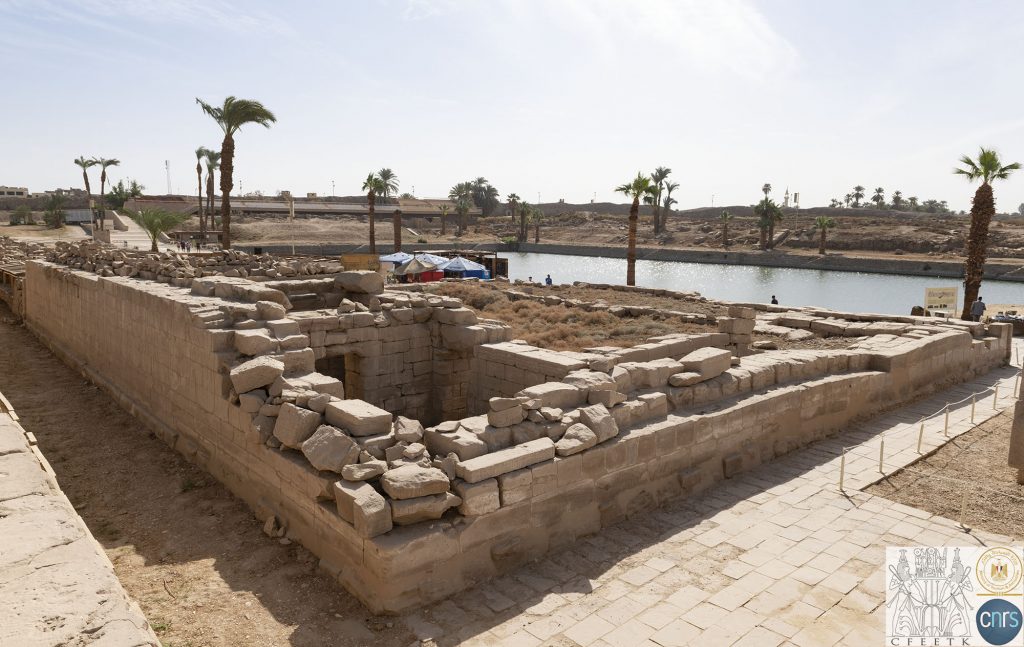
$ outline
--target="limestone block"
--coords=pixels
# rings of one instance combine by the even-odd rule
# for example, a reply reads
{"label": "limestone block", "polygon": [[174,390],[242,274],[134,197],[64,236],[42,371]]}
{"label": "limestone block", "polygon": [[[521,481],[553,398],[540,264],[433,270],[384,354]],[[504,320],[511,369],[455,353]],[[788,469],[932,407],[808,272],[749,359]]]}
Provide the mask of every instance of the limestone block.
{"label": "limestone block", "polygon": [[424,443],[431,454],[445,456],[453,452],[461,462],[485,455],[489,451],[487,443],[472,433],[460,428],[453,432],[443,433],[437,428],[432,429],[428,428],[424,433]]}
{"label": "limestone block", "polygon": [[254,356],[276,352],[278,347],[278,342],[264,329],[256,329],[252,330],[236,330],[233,337],[235,349],[243,355]]}
{"label": "limestone block", "polygon": [[334,278],[335,286],[344,291],[353,293],[370,294],[378,294],[384,291],[384,282],[383,277],[379,273],[367,270],[355,270],[351,271],[346,271],[336,274]]}
{"label": "limestone block", "polygon": [[282,354],[285,372],[292,373],[311,373],[315,371],[315,354],[311,348],[287,351]]}
{"label": "limestone block", "polygon": [[245,362],[233,368],[230,372],[230,377],[235,393],[243,393],[269,385],[284,373],[284,363],[280,360],[265,356],[261,356]]}
{"label": "limestone block", "polygon": [[577,423],[570,426],[560,440],[556,442],[555,447],[557,455],[563,457],[578,453],[595,446],[598,444],[598,438],[594,431],[582,423]]}
{"label": "limestone block", "polygon": [[374,489],[370,484],[363,482],[352,482],[341,480],[334,483],[334,492],[338,513],[344,520],[352,524],[357,533],[363,537],[370,538],[390,531],[393,526],[391,508],[387,500]]}
{"label": "limestone block", "polygon": [[309,347],[309,339],[306,335],[298,334],[279,338],[280,348],[284,351],[303,349]]}
{"label": "limestone block", "polygon": [[439,518],[450,508],[461,504],[461,498],[448,492],[410,499],[391,501],[392,520],[395,524],[406,525]]}
{"label": "limestone block", "polygon": [[355,442],[365,451],[377,459],[384,460],[386,449],[396,444],[395,436],[393,431],[389,430],[386,434],[381,434],[354,438]]}
{"label": "limestone block", "polygon": [[561,381],[574,386],[589,393],[605,391],[615,391],[617,388],[617,382],[609,375],[602,372],[586,370],[580,370],[571,372]]}
{"label": "limestone block", "polygon": [[579,409],[580,421],[596,433],[598,443],[608,440],[618,435],[619,429],[614,418],[610,414],[608,409],[603,404],[598,404]]}
{"label": "limestone block", "polygon": [[647,417],[659,417],[666,416],[668,412],[668,402],[667,395],[663,393],[647,393],[639,396],[638,400],[644,403],[647,408]]}
{"label": "limestone block", "polygon": [[283,319],[286,315],[287,311],[283,305],[272,301],[258,301],[256,304],[257,314],[260,319],[268,321]]}
{"label": "limestone block", "polygon": [[239,403],[241,410],[250,413],[257,413],[267,398],[267,392],[263,389],[259,389],[244,393],[239,395]]}
{"label": "limestone block", "polygon": [[550,437],[545,426],[540,423],[525,421],[510,428],[510,441],[498,447],[489,447],[491,451],[502,449],[512,444],[521,444],[545,436]]}
{"label": "limestone block", "polygon": [[297,449],[316,431],[322,420],[321,415],[308,409],[298,407],[290,403],[286,403],[281,406],[274,429],[274,436],[284,445],[291,448]]}
{"label": "limestone block", "polygon": [[457,308],[440,308],[434,309],[433,318],[440,323],[444,324],[465,325],[477,324],[477,316],[471,309],[463,307]]}
{"label": "limestone block", "polygon": [[724,333],[733,334],[752,334],[756,323],[754,319],[724,318],[718,318],[717,323],[719,331]]}
{"label": "limestone block", "polygon": [[392,418],[390,413],[362,400],[337,400],[329,403],[326,408],[325,414],[329,423],[347,430],[352,436],[369,436],[388,433],[392,431]]}
{"label": "limestone block", "polygon": [[567,409],[576,407],[585,401],[586,394],[575,386],[559,382],[548,382],[521,390],[516,395],[525,397],[529,399],[540,399],[542,407],[549,407]]}
{"label": "limestone block", "polygon": [[407,499],[436,494],[448,491],[450,486],[449,480],[443,471],[432,467],[426,468],[413,465],[404,465],[404,466],[388,470],[381,476],[380,483],[385,492],[394,499]]}
{"label": "limestone block", "polygon": [[322,414],[326,411],[326,407],[330,403],[332,396],[328,393],[320,393],[316,395],[310,396],[307,402],[307,408]]}
{"label": "limestone block", "polygon": [[344,466],[341,471],[342,477],[349,481],[366,481],[377,477],[383,474],[388,469],[387,462],[375,459],[365,462],[348,464]]}
{"label": "limestone block", "polygon": [[260,444],[266,444],[269,439],[273,436],[275,426],[278,418],[258,415],[252,420],[251,429]]}
{"label": "limestone block", "polygon": [[539,411],[544,418],[549,421],[557,421],[561,419],[563,414],[562,409],[549,407],[542,407]]}
{"label": "limestone block", "polygon": [[424,434],[424,429],[422,425],[419,421],[398,415],[393,425],[393,429],[395,433],[396,440],[400,442],[415,443],[419,443],[423,440]]}
{"label": "limestone block", "polygon": [[518,470],[501,475],[497,477],[500,492],[501,506],[508,506],[530,498],[532,491],[532,472],[529,468]]}
{"label": "limestone block", "polygon": [[741,319],[750,319],[752,320],[756,318],[756,309],[752,307],[741,306],[737,305],[729,305],[727,311],[728,317],[733,317]]}
{"label": "limestone block", "polygon": [[616,383],[617,390],[623,393],[628,393],[634,389],[630,372],[626,368],[616,365],[611,371],[610,375]]}
{"label": "limestone block", "polygon": [[682,358],[683,369],[687,372],[696,372],[706,379],[714,378],[730,368],[732,355],[730,351],[709,347],[705,347],[695,350]]}
{"label": "limestone block", "polygon": [[669,379],[669,384],[674,387],[678,387],[689,386],[703,381],[706,379],[700,373],[694,372],[685,372],[672,375]]}
{"label": "limestone block", "polygon": [[608,391],[590,391],[587,400],[588,404],[601,404],[608,408],[610,408],[626,400],[627,396],[624,394],[614,390]]}
{"label": "limestone block", "polygon": [[599,371],[609,373],[617,363],[618,359],[614,357],[603,357],[601,358],[591,359],[588,364],[589,368],[594,371]]}
{"label": "limestone block", "polygon": [[456,467],[456,472],[459,477],[470,483],[474,483],[525,467],[554,457],[555,453],[554,443],[551,438],[543,438],[488,454],[462,462]]}
{"label": "limestone block", "polygon": [[454,493],[461,498],[462,502],[458,511],[465,516],[476,516],[489,513],[498,510],[501,504],[498,483],[496,479],[488,479],[478,483],[472,484],[462,481],[457,481],[453,486]]}
{"label": "limestone block", "polygon": [[358,459],[360,448],[349,436],[335,427],[327,425],[320,425],[312,435],[301,444],[301,450],[312,466],[318,470],[324,470],[340,473],[345,466],[355,463]]}
{"label": "limestone block", "polygon": [[488,424],[494,427],[510,427],[523,421],[526,417],[526,410],[519,406],[497,411],[488,411],[487,416]]}
{"label": "limestone block", "polygon": [[491,397],[488,402],[490,411],[500,412],[508,409],[521,406],[524,402],[526,398],[506,397]]}

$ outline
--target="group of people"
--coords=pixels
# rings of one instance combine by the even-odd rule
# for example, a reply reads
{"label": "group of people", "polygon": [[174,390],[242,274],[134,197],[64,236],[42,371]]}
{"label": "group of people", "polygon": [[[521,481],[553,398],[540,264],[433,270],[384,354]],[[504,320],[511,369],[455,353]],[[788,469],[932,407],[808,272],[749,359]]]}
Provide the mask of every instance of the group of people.
{"label": "group of people", "polygon": [[[549,273],[544,280],[544,284],[549,286],[554,284],[551,276]],[[528,283],[534,283],[533,277],[529,275],[528,279]]]}
{"label": "group of people", "polygon": [[198,243],[194,243],[190,240],[179,240],[177,244],[180,251],[186,252],[199,251],[203,250],[203,245]]}

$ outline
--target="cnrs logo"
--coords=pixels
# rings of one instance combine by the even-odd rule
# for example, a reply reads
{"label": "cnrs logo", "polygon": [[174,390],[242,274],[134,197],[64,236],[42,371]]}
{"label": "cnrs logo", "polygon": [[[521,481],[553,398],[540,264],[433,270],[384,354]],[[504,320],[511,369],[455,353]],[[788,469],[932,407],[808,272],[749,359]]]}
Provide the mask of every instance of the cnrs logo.
{"label": "cnrs logo", "polygon": [[1023,620],[1021,610],[1017,607],[1004,599],[992,599],[981,605],[976,615],[979,635],[992,645],[1005,645],[1015,638],[1021,630]]}

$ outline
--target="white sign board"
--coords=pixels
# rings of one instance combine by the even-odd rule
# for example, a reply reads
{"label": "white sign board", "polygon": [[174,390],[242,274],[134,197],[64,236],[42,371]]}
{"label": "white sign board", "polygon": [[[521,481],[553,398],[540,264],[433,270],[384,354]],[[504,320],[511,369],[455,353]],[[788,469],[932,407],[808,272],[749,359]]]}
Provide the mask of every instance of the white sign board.
{"label": "white sign board", "polygon": [[957,310],[958,298],[958,287],[942,287],[940,288],[925,288],[925,301],[924,305],[925,309],[932,311],[941,311],[954,312]]}

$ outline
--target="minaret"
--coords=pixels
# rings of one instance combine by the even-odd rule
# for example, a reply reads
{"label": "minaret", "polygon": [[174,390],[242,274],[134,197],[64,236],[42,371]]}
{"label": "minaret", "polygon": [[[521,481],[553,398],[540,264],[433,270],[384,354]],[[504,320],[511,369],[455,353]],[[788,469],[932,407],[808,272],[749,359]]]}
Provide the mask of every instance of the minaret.
{"label": "minaret", "polygon": [[790,197],[790,194],[787,185],[786,191],[784,195],[784,200],[783,207],[789,208]]}

